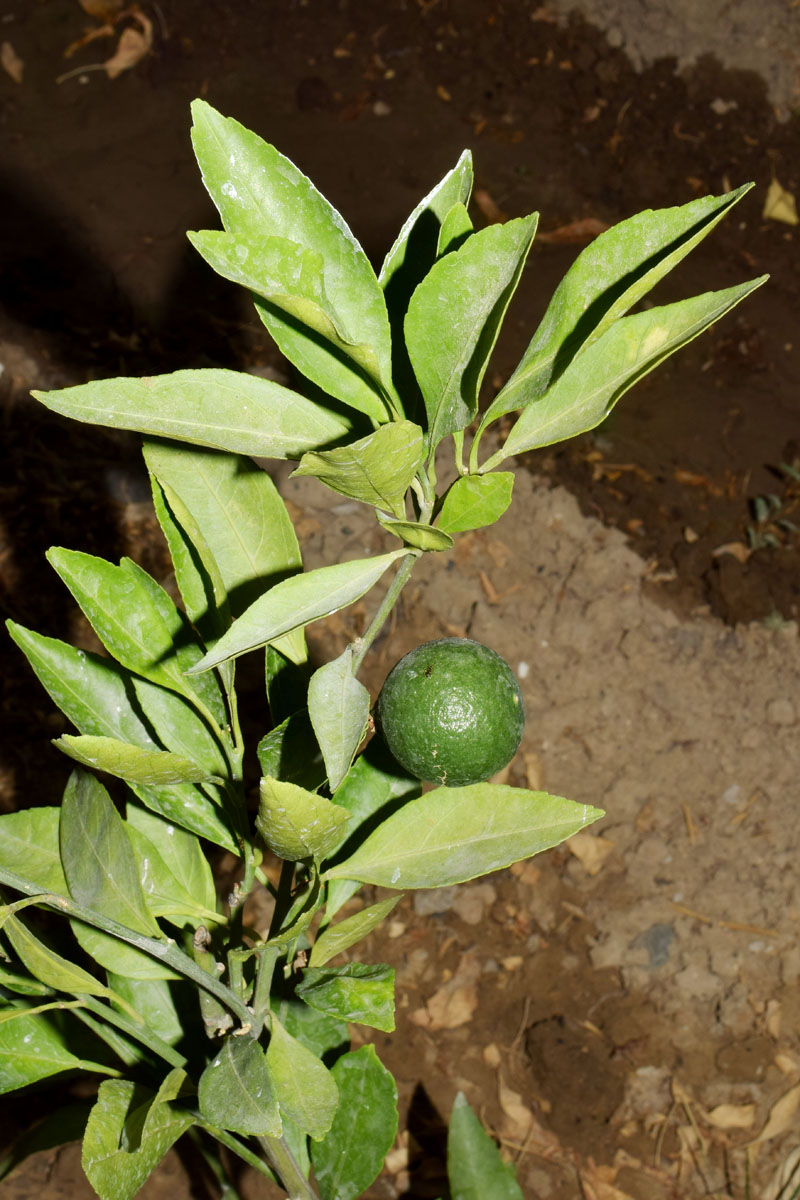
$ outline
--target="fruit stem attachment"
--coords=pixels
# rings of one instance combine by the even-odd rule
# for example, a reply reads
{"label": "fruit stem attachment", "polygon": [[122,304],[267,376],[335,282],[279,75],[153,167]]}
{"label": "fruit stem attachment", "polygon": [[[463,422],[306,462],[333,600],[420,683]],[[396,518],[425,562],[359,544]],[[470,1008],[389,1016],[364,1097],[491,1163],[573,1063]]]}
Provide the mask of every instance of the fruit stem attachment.
{"label": "fruit stem attachment", "polygon": [[392,609],[402,589],[409,578],[419,551],[409,551],[402,561],[381,603],[365,633],[353,642],[352,673],[356,674],[365,656]]}

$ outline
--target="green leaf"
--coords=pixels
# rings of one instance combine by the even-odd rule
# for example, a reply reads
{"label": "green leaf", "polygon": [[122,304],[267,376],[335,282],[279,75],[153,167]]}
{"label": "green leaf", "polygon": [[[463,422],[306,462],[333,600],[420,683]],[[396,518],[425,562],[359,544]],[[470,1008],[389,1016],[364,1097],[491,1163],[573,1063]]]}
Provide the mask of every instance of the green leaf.
{"label": "green leaf", "polygon": [[34,1154],[59,1147],[82,1138],[91,1106],[88,1102],[78,1101],[54,1109],[30,1129],[26,1130],[15,1139],[7,1149],[0,1161],[0,1183],[28,1157]]}
{"label": "green leaf", "polygon": [[425,524],[404,520],[397,520],[379,513],[378,520],[384,529],[403,540],[407,545],[422,551],[432,551],[436,552],[450,550],[454,543],[449,534],[438,528]]}
{"label": "green leaf", "polygon": [[[22,975],[17,970],[9,970],[0,963],[0,987],[9,992],[29,996],[39,996],[52,995],[52,991],[45,985],[26,974]],[[0,1167],[0,1181],[2,1178],[2,1171]]]}
{"label": "green leaf", "polygon": [[274,1013],[271,1020],[271,1036],[267,1054],[267,1062],[275,1095],[281,1111],[302,1130],[318,1141],[330,1129],[338,1104],[338,1090],[333,1076],[316,1055],[288,1033]]}
{"label": "green leaf", "polygon": [[278,583],[248,609],[205,657],[190,670],[190,675],[208,669],[226,660],[275,640],[291,630],[300,628],[351,604],[369,590],[394,561],[405,554],[406,550],[398,550],[388,554],[331,565],[297,575]]}
{"label": "green leaf", "polygon": [[326,767],[311,722],[308,712],[305,708],[294,713],[263,737],[258,744],[257,751],[262,774],[314,791],[324,783],[326,778]]}
{"label": "green leaf", "polygon": [[[209,920],[221,920],[216,909],[216,892],[211,868],[197,838],[178,827],[135,805],[129,803],[126,816],[126,831],[136,830],[139,842],[143,838],[158,852],[160,872],[162,864],[169,877],[162,876],[160,886],[165,893],[192,898],[195,911],[203,911]],[[147,897],[149,889],[143,882],[143,889]]]}
{"label": "green leaf", "polygon": [[[206,187],[220,213],[226,231],[257,247],[268,229],[270,237],[285,238],[319,254],[322,260],[322,286],[327,302],[346,341],[370,346],[385,388],[390,389],[390,333],[384,300],[370,263],[343,219],[291,161],[236,121],[222,116],[202,100],[193,102],[193,144]],[[306,376],[339,399],[380,421],[388,416],[373,383],[309,335],[296,318],[263,303],[256,307],[281,350]]]}
{"label": "green leaf", "polygon": [[348,818],[346,811],[322,797],[297,786],[264,776],[260,785],[260,799],[256,825],[259,833],[269,848],[281,858],[294,862],[311,857],[320,862],[340,837],[342,828]]}
{"label": "green leaf", "polygon": [[445,435],[465,428],[476,415],[480,386],[509,301],[516,287],[539,219],[535,215],[488,227],[471,236],[459,249],[438,260],[411,298],[405,322],[406,345],[425,403],[428,419],[428,444],[432,450]]}
{"label": "green leaf", "polygon": [[163,437],[231,452],[283,459],[300,457],[305,451],[338,442],[352,429],[350,421],[270,380],[243,373],[215,368],[182,371],[155,377],[98,380],[61,390],[31,393],[48,408],[67,417],[102,426],[127,429],[156,437]]}
{"label": "green leaf", "polygon": [[0,866],[30,881],[46,892],[67,895],[68,889],[61,862],[59,847],[59,831],[60,809],[43,807],[28,809],[0,816]]}
{"label": "green leaf", "polygon": [[[373,738],[351,768],[342,784],[335,793],[334,800],[351,814],[350,822],[344,828],[342,842],[337,848],[333,863],[352,854],[376,826],[405,801],[421,793],[421,782],[403,769],[391,755],[381,739]],[[359,882],[337,879],[328,883],[326,903],[327,922],[360,887]]]}
{"label": "green leaf", "polygon": [[180,927],[186,924],[221,923],[225,920],[215,909],[216,900],[210,868],[195,837],[131,805],[125,827],[136,859],[142,891],[149,909],[154,916],[167,918]]}
{"label": "green leaf", "polygon": [[161,612],[140,574],[133,573],[123,565],[117,566],[85,553],[53,547],[47,554],[48,559],[70,591],[107,649],[127,668],[180,694],[187,694],[188,686],[176,658],[172,630],[165,623]]}
{"label": "green leaf", "polygon": [[239,616],[269,587],[302,568],[302,558],[296,535],[284,503],[271,477],[248,458],[150,440],[144,447],[145,461],[157,479],[178,497],[201,530],[220,573],[233,617]]}
{"label": "green leaf", "polygon": [[30,1015],[22,1007],[15,1011],[4,1010],[4,1014],[14,1017],[0,1022],[0,1094],[4,1094],[64,1071],[79,1069],[111,1074],[110,1069],[77,1057],[67,1048],[66,1040],[47,1016],[38,1013]]}
{"label": "green leaf", "polygon": [[466,207],[464,203],[456,203],[448,212],[440,229],[437,247],[437,259],[459,248],[474,229]]}
{"label": "green leaf", "polygon": [[296,991],[312,1008],[345,1021],[360,1023],[387,1032],[395,1030],[394,1007],[394,969],[386,964],[371,964],[350,963],[340,968],[306,968]]}
{"label": "green leaf", "polygon": [[643,211],[603,233],[581,252],[554,294],[543,319],[513,375],[488,408],[481,423],[481,429],[500,416],[539,399],[575,357],[593,343],[693,249],[753,185],[748,184],[723,196],[702,198],[679,207]]}
{"label": "green leaf", "polygon": [[82,1166],[92,1186],[102,1200],[132,1200],[171,1146],[195,1122],[191,1114],[172,1105],[187,1077],[182,1070],[176,1069],[168,1073],[156,1095],[130,1081],[114,1080],[101,1084],[96,1102],[89,1117],[83,1142]]}
{"label": "green leaf", "polygon": [[80,764],[144,786],[154,786],[182,782],[219,781],[202,768],[182,757],[166,751],[144,749],[107,737],[63,735],[53,742],[61,750]]}
{"label": "green leaf", "polygon": [[362,910],[326,929],[317,937],[312,948],[309,962],[312,968],[322,967],[333,958],[361,940],[382,922],[402,898],[402,894],[390,897]]}
{"label": "green leaf", "polygon": [[381,388],[381,366],[374,348],[346,334],[339,316],[328,300],[324,283],[324,262],[321,255],[285,238],[261,235],[258,242],[218,231],[188,233],[190,241],[210,266],[221,276],[246,287],[260,299],[259,311],[268,328],[276,310],[284,322],[312,333],[311,341],[320,344],[341,363],[351,359],[356,369],[373,384],[376,395],[370,396],[368,404],[359,403],[354,407],[379,421],[386,418],[385,406],[377,399]]}
{"label": "green leaf", "polygon": [[470,1107],[463,1093],[459,1092],[454,1102],[448,1133],[448,1174],[452,1200],[509,1200],[523,1200],[523,1194],[516,1180],[513,1167],[503,1161],[497,1147]]}
{"label": "green leaf", "polygon": [[77,770],[71,775],[63,797],[60,821],[60,844],[62,864],[71,896],[79,904],[102,912],[104,916],[148,936],[161,937],[161,932],[147,908],[139,880],[137,865],[122,821],[104,787],[89,773]]}
{"label": "green leaf", "polygon": [[[211,644],[230,626],[231,618],[226,591],[219,569],[205,537],[193,516],[174,490],[151,471],[150,478],[155,512],[167,542],[184,608],[187,616],[197,630],[204,644]],[[230,688],[232,681],[228,680],[226,685]]]}
{"label": "green leaf", "polygon": [[[157,748],[140,714],[144,713],[173,750],[190,744],[194,753],[211,772],[225,771],[218,744],[202,719],[176,694],[130,673],[116,663],[9,623],[11,635],[26,655],[43,686],[80,732],[89,735],[114,737],[146,749]],[[192,785],[181,784],[158,788],[133,787],[141,801],[173,822],[233,851],[237,846],[218,810],[219,799],[213,799]],[[66,892],[58,861],[60,887],[53,883],[52,890]],[[57,833],[54,848],[57,856]]]}
{"label": "green leaf", "polygon": [[278,1137],[281,1133],[281,1119],[264,1053],[256,1040],[246,1036],[228,1036],[218,1054],[204,1070],[199,1080],[198,1095],[201,1114],[211,1123],[235,1132],[263,1136]]}
{"label": "green leaf", "polygon": [[[398,1121],[396,1085],[392,1076],[380,1062],[372,1045],[366,1045],[341,1057],[333,1067],[333,1074],[339,1089],[340,1103],[330,1131],[321,1141],[312,1144],[312,1157],[316,1179],[323,1200],[355,1200],[377,1177],[396,1136]],[[486,1191],[482,1200],[495,1200],[494,1193]]]}
{"label": "green leaf", "polygon": [[172,994],[170,982],[164,979],[135,979],[107,972],[109,986],[123,1001],[140,1015],[146,1025],[167,1044],[174,1045],[184,1037],[184,1027]]}
{"label": "green leaf", "polygon": [[285,1000],[273,995],[272,1004],[288,1033],[299,1041],[317,1057],[322,1059],[329,1054],[336,1054],[349,1046],[350,1042],[347,1024],[337,1019],[313,1010],[303,1002],[295,999]]}
{"label": "green leaf", "polygon": [[[104,788],[92,775],[76,769],[68,782],[61,807],[60,828],[61,858],[70,894],[78,903],[101,912],[105,916],[147,936],[163,937],[147,907],[139,880],[137,864],[122,821]],[[118,974],[139,978],[172,978],[175,974],[151,956],[97,929],[75,920],[70,923],[78,943],[99,963]]]}
{"label": "green leaf", "polygon": [[437,528],[451,534],[485,527],[497,521],[509,507],[515,477],[512,472],[495,472],[490,474],[464,476],[456,480],[446,494],[438,519]]}
{"label": "green leaf", "polygon": [[401,518],[404,513],[404,496],[414,477],[423,455],[423,431],[410,421],[398,421],[384,425],[366,437],[334,450],[306,452],[292,476],[305,475],[316,477],[337,493],[379,508],[386,508]]}
{"label": "green leaf", "polygon": [[62,957],[46,945],[17,917],[11,916],[4,922],[3,929],[20,960],[33,976],[54,990],[79,995],[109,996],[109,988],[82,968]]}
{"label": "green leaf", "polygon": [[[416,287],[426,275],[437,258],[442,226],[455,204],[467,205],[471,193],[473,176],[471,151],[464,150],[456,165],[416,206],[404,224],[381,268],[379,279],[387,295],[387,302],[392,318],[399,309],[401,319],[405,312],[407,303]],[[403,297],[406,304],[398,304]]]}
{"label": "green leaf", "polygon": [[369,718],[370,700],[369,690],[353,675],[353,650],[349,645],[339,657],[321,666],[311,677],[308,693],[308,709],[310,720],[324,759],[330,788],[334,792],[345,777],[366,731]]}
{"label": "green leaf", "polygon": [[324,879],[347,878],[389,887],[410,888],[435,887],[459,883],[501,868],[557,845],[603,815],[601,810],[548,794],[481,782],[472,786],[435,789],[409,802],[383,822],[351,857],[325,872]]}
{"label": "green leaf", "polygon": [[697,336],[764,282],[767,276],[720,291],[708,293],[622,318],[570,364],[542,399],[524,409],[501,449],[483,465],[484,472],[509,455],[552,444],[592,429],[604,419],[625,392],[673,352]]}

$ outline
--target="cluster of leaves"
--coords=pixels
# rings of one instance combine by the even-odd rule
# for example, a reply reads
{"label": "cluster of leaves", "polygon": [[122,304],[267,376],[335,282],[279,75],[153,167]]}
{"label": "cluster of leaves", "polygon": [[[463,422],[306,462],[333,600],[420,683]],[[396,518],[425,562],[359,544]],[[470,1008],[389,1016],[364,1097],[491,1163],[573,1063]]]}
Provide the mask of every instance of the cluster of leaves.
{"label": "cluster of leaves", "polygon": [[[260,317],[287,358],[306,379],[305,394],[255,376],[214,369],[140,379],[111,379],[36,396],[67,417],[142,432],[156,511],[171,553],[181,605],[132,560],[114,565],[78,551],[54,548],[48,558],[108,652],[100,657],[13,624],[9,630],[43,684],[76,729],[55,742],[77,764],[60,805],[0,817],[0,883],[23,897],[0,908],[0,1090],[9,1091],[69,1070],[106,1074],[93,1107],[61,1114],[65,1137],[84,1129],[83,1163],[90,1182],[104,1200],[131,1198],[176,1138],[193,1136],[218,1175],[217,1143],[281,1182],[291,1196],[343,1200],[359,1195],[378,1173],[397,1127],[396,1085],[369,1045],[350,1051],[347,1022],[394,1029],[393,971],[385,964],[330,964],[371,932],[399,900],[396,893],[332,922],[364,883],[396,890],[460,883],[557,844],[599,816],[598,810],[547,794],[486,783],[426,792],[373,740],[363,749],[371,702],[356,670],[420,554],[451,548],[455,535],[496,521],[510,503],[514,475],[493,469],[509,456],[580,433],[601,421],[629,386],[758,286],[759,280],[632,315],[626,312],[704,237],[747,189],[624,221],[583,252],[560,286],[516,371],[479,420],[464,465],[465,433],[476,422],[482,379],[536,230],[536,215],[474,231],[467,211],[473,174],[468,152],[411,214],[377,276],[342,218],[292,163],[246,129],[197,101],[193,134],[196,156],[225,228],[189,235],[214,270],[250,289]],[[366,503],[401,546],[386,553],[304,572],[298,541],[282,498],[254,457],[284,458],[340,495]],[[272,727],[257,746],[261,775],[256,819],[249,813],[235,678],[236,658],[262,648]],[[368,631],[338,658],[311,671],[304,627],[360,599],[396,564],[396,573]],[[454,1117],[453,1197],[486,1194],[516,1196],[518,1191],[460,1101]],[[242,878],[224,904],[217,898],[208,858],[213,846],[239,857]],[[257,880],[274,894],[269,929],[245,924],[243,903]],[[437,494],[435,452],[452,435],[458,478]],[[518,411],[504,443],[481,462],[478,448],[487,427]],[[31,921],[42,908],[60,914],[58,951],[50,942],[54,927]],[[283,863],[276,885],[261,867],[264,846]],[[118,781],[116,803],[93,771]],[[58,1136],[51,1121],[39,1140]]]}
{"label": "cluster of leaves", "polygon": [[781,494],[773,492],[756,495],[751,502],[752,523],[747,526],[747,544],[751,551],[796,546],[800,529],[793,518],[797,516],[800,499],[800,470],[797,463],[780,463],[776,471],[783,485]]}

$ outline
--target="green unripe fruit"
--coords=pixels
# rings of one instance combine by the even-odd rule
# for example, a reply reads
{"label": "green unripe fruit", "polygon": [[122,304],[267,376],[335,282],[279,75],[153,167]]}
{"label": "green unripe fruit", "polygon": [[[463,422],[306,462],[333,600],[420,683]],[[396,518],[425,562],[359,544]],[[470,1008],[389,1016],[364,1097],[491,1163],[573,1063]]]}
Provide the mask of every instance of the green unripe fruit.
{"label": "green unripe fruit", "polygon": [[489,779],[511,760],[521,740],[525,718],[522,697],[513,672],[505,660],[489,648],[471,639],[445,638],[423,643],[399,660],[386,679],[375,707],[380,731],[394,757],[409,772],[420,779],[450,786],[465,786]]}

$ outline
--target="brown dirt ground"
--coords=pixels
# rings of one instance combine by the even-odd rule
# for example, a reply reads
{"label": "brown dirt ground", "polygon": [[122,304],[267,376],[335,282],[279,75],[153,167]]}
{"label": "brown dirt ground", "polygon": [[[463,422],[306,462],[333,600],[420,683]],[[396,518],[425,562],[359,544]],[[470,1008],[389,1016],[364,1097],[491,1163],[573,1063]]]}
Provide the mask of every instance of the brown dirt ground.
{"label": "brown dirt ground", "polygon": [[[797,230],[760,215],[769,180],[800,190],[797,117],[779,121],[759,77],[704,57],[679,76],[666,58],[636,74],[624,53],[575,16],[561,26],[542,8],[473,0],[384,4],[377,20],[363,6],[275,3],[267,23],[256,2],[142,5],[154,26],[154,52],[114,82],[97,70],[56,83],[61,72],[106,58],[108,42],[92,42],[66,62],[62,54],[90,21],[73,0],[3,3],[3,32],[26,65],[21,85],[0,72],[4,199],[0,352],[6,468],[0,490],[0,556],[5,613],[54,636],[85,636],[42,558],[54,542],[113,557],[129,552],[162,577],[169,569],[149,509],[134,439],[59,422],[25,398],[28,388],[201,365],[262,366],[277,362],[246,302],[194,259],[183,231],[214,223],[188,145],[188,102],[197,94],[259,131],[296,160],[344,213],[370,253],[379,259],[412,205],[470,144],[487,213],[542,211],[541,237],[499,346],[489,386],[496,388],[517,360],[555,285],[580,247],[563,230],[587,216],[611,223],[643,208],[673,204],[753,178],[760,186],[658,292],[665,301],[770,271],[769,287],[632,391],[600,431],[518,465],[516,517],[427,565],[371,668],[370,687],[409,644],[453,630],[469,631],[529,670],[522,682],[530,719],[513,776],[606,808],[600,843],[553,852],[521,870],[431,899],[406,900],[372,952],[397,966],[401,1023],[378,1050],[398,1076],[409,1132],[373,1197],[441,1195],[442,1119],[461,1086],[516,1160],[526,1197],[605,1200],[746,1196],[745,1159],[749,1155],[753,1196],[767,1196],[774,1172],[800,1141],[791,1113],[783,1131],[745,1152],[781,1096],[800,1099],[796,862],[798,544],[790,527],[754,525],[754,498],[776,492],[790,521],[798,496],[776,468],[800,458]],[[63,725],[15,653],[7,654],[3,682],[2,810],[57,797],[67,769],[48,743]],[[359,512],[339,511],[292,481],[308,562],[331,561],[375,540]],[[89,1195],[74,1150],[35,1159],[2,1186],[11,1198]],[[174,1154],[141,1194],[205,1195]],[[356,609],[318,632],[319,654],[339,646],[365,615]],[[747,554],[748,526],[779,543]],[[251,705],[264,711],[254,672]]]}

